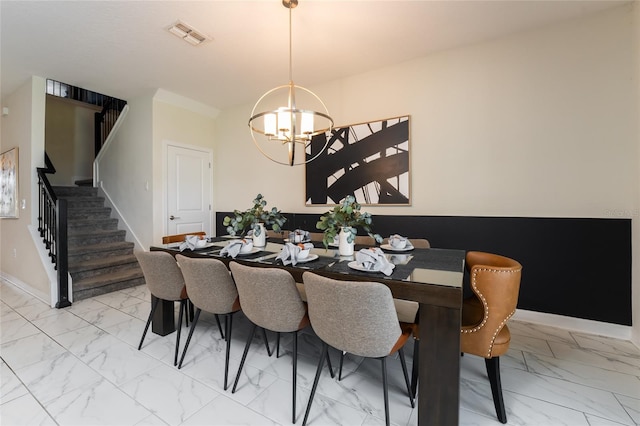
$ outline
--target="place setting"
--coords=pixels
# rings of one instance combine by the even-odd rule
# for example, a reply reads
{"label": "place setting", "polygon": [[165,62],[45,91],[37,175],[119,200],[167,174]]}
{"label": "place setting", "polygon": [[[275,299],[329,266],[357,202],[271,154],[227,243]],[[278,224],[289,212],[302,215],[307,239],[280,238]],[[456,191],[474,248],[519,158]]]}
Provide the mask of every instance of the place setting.
{"label": "place setting", "polygon": [[307,243],[311,241],[310,235],[309,231],[306,231],[301,229],[297,229],[288,233],[288,238],[284,238],[284,243],[292,243],[296,244],[301,243]]}
{"label": "place setting", "polygon": [[316,254],[310,252],[314,247],[313,243],[308,242],[295,244],[287,241],[276,258],[276,262],[281,262],[284,266],[291,265],[295,266],[299,263],[305,263],[313,261],[320,257]]}
{"label": "place setting", "polygon": [[405,252],[414,250],[413,246],[407,237],[404,237],[398,234],[392,234],[388,239],[388,243],[382,244],[379,247],[385,251],[398,252]]}
{"label": "place setting", "polygon": [[205,235],[187,235],[184,241],[176,245],[180,252],[187,250],[193,251],[206,249],[214,246],[214,243],[209,242],[209,238]]}
{"label": "place setting", "polygon": [[220,255],[233,258],[250,256],[260,252],[263,248],[254,247],[253,240],[244,238],[242,239],[235,239],[230,241],[224,246],[220,252]]}
{"label": "place setting", "polygon": [[387,276],[392,275],[395,265],[388,260],[384,252],[379,247],[371,247],[359,250],[355,255],[355,260],[348,262],[347,266],[351,269],[362,272],[377,273],[381,273]]}

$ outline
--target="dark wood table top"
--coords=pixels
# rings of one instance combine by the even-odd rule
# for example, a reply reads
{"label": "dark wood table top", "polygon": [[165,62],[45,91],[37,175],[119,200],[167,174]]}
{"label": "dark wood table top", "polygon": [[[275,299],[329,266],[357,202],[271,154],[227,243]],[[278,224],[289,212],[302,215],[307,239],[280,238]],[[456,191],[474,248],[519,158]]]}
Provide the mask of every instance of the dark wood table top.
{"label": "dark wood table top", "polygon": [[[392,275],[387,276],[380,272],[361,271],[350,267],[349,263],[355,260],[355,256],[340,256],[336,247],[325,249],[321,242],[313,242],[314,246],[309,255],[310,260],[286,266],[277,258],[285,243],[282,239],[269,238],[265,247],[255,248],[250,253],[238,256],[234,259],[220,255],[222,248],[232,240],[228,237],[214,237],[204,248],[192,250],[188,249],[180,252],[178,243],[152,247],[155,250],[165,250],[175,254],[198,257],[214,257],[227,263],[232,260],[258,266],[271,267],[275,266],[289,270],[297,281],[302,282],[301,275],[306,271],[312,271],[319,274],[342,280],[377,281],[388,284],[395,297],[438,306],[459,307],[464,267],[465,252],[461,250],[441,249],[434,248],[399,251],[383,248],[386,258],[395,265]],[[367,246],[356,246],[355,252]]]}

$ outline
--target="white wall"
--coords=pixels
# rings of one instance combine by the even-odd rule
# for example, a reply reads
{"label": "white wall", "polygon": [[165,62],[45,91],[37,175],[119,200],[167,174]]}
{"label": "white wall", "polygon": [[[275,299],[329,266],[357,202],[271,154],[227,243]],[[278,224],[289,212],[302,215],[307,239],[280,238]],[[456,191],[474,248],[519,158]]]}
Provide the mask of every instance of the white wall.
{"label": "white wall", "polygon": [[112,143],[104,154],[100,164],[100,184],[118,209],[123,220],[127,222],[137,241],[146,248],[154,244],[160,244],[164,229],[163,217],[164,205],[163,163],[162,152],[163,141],[169,140],[180,143],[213,148],[214,122],[215,111],[189,100],[162,90],[154,91],[128,101],[129,111],[123,124]]}
{"label": "white wall", "polygon": [[169,94],[164,90],[156,95],[153,105],[153,154],[155,166],[153,172],[154,204],[153,211],[153,242],[159,244],[163,235],[167,235],[166,222],[166,195],[167,186],[164,179],[167,169],[165,151],[167,142],[187,146],[203,147],[209,149],[213,149],[214,143],[215,116],[217,111],[173,95]]}
{"label": "white wall", "polygon": [[[395,66],[366,73],[312,88],[325,101],[337,126],[409,114],[411,118],[411,150],[412,207],[366,207],[374,214],[449,215],[551,217],[634,218],[633,241],[640,241],[640,227],[637,222],[640,203],[639,173],[638,82],[640,71],[634,60],[637,56],[638,42],[632,19],[638,16],[637,5],[628,5],[577,20],[480,44],[442,52]],[[304,168],[279,166],[262,157],[254,147],[247,129],[247,121],[252,104],[222,111],[217,124],[216,147],[216,201],[219,212],[247,207],[256,193],[261,192],[271,204],[287,212],[324,212],[326,207],[304,207]],[[633,281],[636,337],[640,332],[640,285],[639,260],[635,254]]]}
{"label": "white wall", "polygon": [[[595,217],[609,217],[614,212],[631,212],[638,197],[635,110],[632,30],[629,7],[623,7],[598,16],[473,46],[443,52],[396,66],[370,72],[315,88],[327,105],[338,126],[407,114],[411,115],[412,207],[369,207],[374,214],[481,215]],[[222,112],[218,122],[217,157],[225,160],[218,164],[217,201],[221,211],[242,207],[259,191],[272,203],[286,211],[313,212],[314,208],[304,208],[304,169],[273,165],[259,154],[252,144],[246,123],[250,110],[250,104]],[[225,176],[234,176],[234,182],[225,181]]]}
{"label": "white wall", "polygon": [[94,113],[100,111],[100,108],[51,95],[47,95],[46,100],[45,143],[46,151],[57,171],[49,177],[51,184],[56,185],[73,186],[78,179],[88,179],[92,177],[92,168],[94,157]]}
{"label": "white wall", "polygon": [[[128,100],[129,111],[125,120],[115,137],[105,152],[101,154],[102,158],[99,166],[100,172],[100,180],[99,184],[117,207],[122,217],[128,224],[137,238],[146,248],[151,244],[153,232],[153,187],[152,182],[154,165],[152,141],[153,125],[152,116],[153,92],[139,97]],[[150,182],[148,191],[145,185],[146,181]]]}
{"label": "white wall", "polygon": [[2,106],[9,108],[9,115],[1,117],[1,130],[0,153],[17,146],[19,150],[19,173],[18,200],[25,200],[25,208],[19,210],[19,219],[0,219],[0,269],[4,278],[24,288],[47,303],[50,303],[50,280],[40,260],[36,246],[29,228],[37,227],[38,201],[36,167],[44,167],[45,89],[45,79],[38,77],[33,77],[11,95],[2,100]]}

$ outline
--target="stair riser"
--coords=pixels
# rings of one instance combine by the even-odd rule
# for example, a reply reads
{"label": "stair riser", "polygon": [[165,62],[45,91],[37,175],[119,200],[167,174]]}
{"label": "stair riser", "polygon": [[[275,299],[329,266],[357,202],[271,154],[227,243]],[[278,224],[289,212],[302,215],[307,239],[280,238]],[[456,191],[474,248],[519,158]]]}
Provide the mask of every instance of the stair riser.
{"label": "stair riser", "polygon": [[84,252],[74,255],[68,255],[68,261],[69,265],[73,265],[79,262],[104,258],[111,257],[129,255],[133,254],[133,250],[130,248],[124,248],[107,251]]}
{"label": "stair riser", "polygon": [[99,219],[106,219],[110,218],[111,209],[107,208],[101,209],[83,209],[69,210],[67,216],[69,222],[78,220]]}
{"label": "stair riser", "polygon": [[85,234],[93,230],[117,230],[118,220],[116,219],[110,219],[104,220],[96,221],[92,223],[86,223],[76,224],[72,222],[68,223],[67,230],[68,228],[68,235]]}
{"label": "stair riser", "polygon": [[86,187],[61,187],[57,186],[53,188],[57,197],[90,196],[97,196],[98,192],[98,188]]}
{"label": "stair riser", "polygon": [[135,279],[122,281],[115,283],[109,284],[102,286],[93,287],[88,289],[78,290],[74,290],[74,302],[96,296],[128,288],[134,287],[145,284],[144,278],[137,278]]}
{"label": "stair riser", "polygon": [[101,268],[82,271],[77,272],[69,271],[74,281],[77,280],[81,280],[89,278],[107,274],[127,270],[139,268],[139,264],[135,263],[124,263]]}
{"label": "stair riser", "polygon": [[99,197],[85,198],[79,198],[73,197],[67,199],[67,205],[68,209],[95,208],[104,208],[104,199]]}
{"label": "stair riser", "polygon": [[101,235],[91,236],[87,235],[79,236],[69,236],[68,241],[69,247],[76,247],[90,245],[94,245],[125,241],[126,232],[124,230],[113,232],[107,235]]}

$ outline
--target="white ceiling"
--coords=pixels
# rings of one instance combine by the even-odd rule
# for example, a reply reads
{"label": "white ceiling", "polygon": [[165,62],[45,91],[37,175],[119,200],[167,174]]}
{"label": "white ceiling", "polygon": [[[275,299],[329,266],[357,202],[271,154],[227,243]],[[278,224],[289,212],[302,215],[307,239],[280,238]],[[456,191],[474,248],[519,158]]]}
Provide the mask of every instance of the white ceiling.
{"label": "white ceiling", "polygon": [[[288,82],[288,11],[279,0],[148,1],[16,1],[0,0],[1,96],[11,93],[33,74],[124,99],[160,88],[192,99],[217,109],[254,101],[268,89]],[[293,78],[297,85],[309,86],[424,56],[432,52],[478,42],[582,16],[625,3],[617,0],[528,1],[524,0],[496,1],[475,0],[413,1],[300,0],[299,6],[293,10]],[[168,32],[167,28],[179,19],[214,39],[198,47],[191,46]]]}

